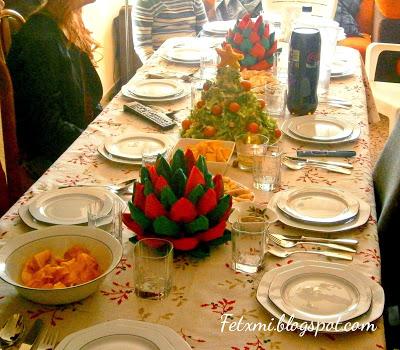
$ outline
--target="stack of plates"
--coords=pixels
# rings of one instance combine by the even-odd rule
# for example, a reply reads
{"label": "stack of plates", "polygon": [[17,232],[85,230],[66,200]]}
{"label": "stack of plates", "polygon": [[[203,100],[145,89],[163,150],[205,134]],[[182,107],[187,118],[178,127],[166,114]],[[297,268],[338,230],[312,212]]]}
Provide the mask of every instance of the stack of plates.
{"label": "stack of plates", "polygon": [[360,136],[361,130],[360,125],[355,125],[345,120],[332,117],[308,116],[303,116],[289,119],[283,123],[281,129],[286,135],[296,140],[309,143],[320,144],[335,144],[355,141]]}
{"label": "stack of plates", "polygon": [[284,315],[283,321],[287,323],[292,315],[299,325],[306,321],[310,326],[313,321],[315,327],[317,322],[325,325],[338,322],[338,327],[322,330],[322,332],[344,332],[346,322],[364,324],[374,321],[380,317],[383,311],[384,303],[384,293],[382,287],[354,269],[345,265],[327,262],[313,261],[301,261],[272,270],[263,275],[257,291],[257,301],[278,320]]}
{"label": "stack of plates", "polygon": [[370,206],[364,201],[347,192],[331,187],[326,187],[317,185],[313,185],[298,189],[293,189],[277,193],[272,198],[268,205],[269,208],[277,212],[279,220],[287,225],[303,229],[324,232],[336,232],[346,230],[357,227],[363,224],[368,220],[370,212]]}
{"label": "stack of plates", "polygon": [[120,319],[99,324],[74,333],[63,339],[58,345],[55,350],[112,350],[116,349],[133,350],[189,350],[192,348],[174,331],[168,327],[160,325],[137,321]]}
{"label": "stack of plates", "polygon": [[104,157],[109,160],[117,163],[133,165],[142,165],[142,157],[143,151],[150,156],[153,154],[155,156],[159,154],[164,155],[170,147],[171,142],[168,137],[162,134],[140,133],[127,133],[119,136],[107,138],[104,143],[98,147],[98,152]]}
{"label": "stack of plates", "polygon": [[208,22],[203,25],[203,30],[204,34],[212,36],[218,36],[225,37],[228,32],[228,30],[233,28],[235,24],[235,21],[214,21],[212,22]]}
{"label": "stack of plates", "polygon": [[200,60],[202,53],[203,49],[201,47],[185,46],[180,46],[172,47],[161,55],[161,57],[171,62],[183,64],[196,65],[200,64]]}
{"label": "stack of plates", "polygon": [[346,77],[348,77],[354,74],[354,68],[349,61],[343,61],[339,60],[334,62],[331,67],[331,79],[341,78]]}
{"label": "stack of plates", "polygon": [[87,207],[90,203],[97,202],[102,203],[102,215],[106,215],[112,210],[114,197],[110,192],[103,188],[71,187],[69,188],[57,189],[43,193],[35,197],[26,204],[21,206],[19,210],[19,214],[22,220],[29,226],[36,229],[41,229],[53,225],[74,225],[87,223]]}
{"label": "stack of plates", "polygon": [[182,84],[174,80],[168,79],[148,79],[150,80],[135,81],[123,86],[122,89],[122,94],[126,97],[145,102],[160,102],[173,101],[181,98],[187,95],[188,91],[184,88]]}

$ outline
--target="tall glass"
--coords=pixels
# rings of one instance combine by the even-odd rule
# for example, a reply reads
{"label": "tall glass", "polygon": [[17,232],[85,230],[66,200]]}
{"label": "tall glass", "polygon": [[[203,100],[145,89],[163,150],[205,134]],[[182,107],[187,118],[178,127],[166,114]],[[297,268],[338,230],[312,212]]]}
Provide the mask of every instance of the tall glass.
{"label": "tall glass", "polygon": [[206,49],[208,50],[203,51],[200,58],[200,75],[202,80],[209,80],[214,79],[217,73],[218,56],[215,50],[210,50]]}
{"label": "tall glass", "polygon": [[236,271],[250,274],[255,273],[262,269],[264,261],[264,254],[266,249],[267,227],[265,220],[257,217],[245,217],[249,220],[243,220],[233,223],[232,228],[232,268]]}
{"label": "tall glass", "polygon": [[237,158],[239,167],[241,170],[252,171],[254,150],[263,145],[268,145],[269,140],[266,136],[259,134],[248,133],[237,136],[235,140],[236,144]]}
{"label": "tall glass", "polygon": [[279,187],[280,183],[281,157],[282,152],[278,145],[266,146],[268,145],[264,145],[254,150],[253,169],[253,184],[254,188],[264,191],[272,191]]}
{"label": "tall glass", "polygon": [[155,238],[146,238],[137,242],[134,247],[134,275],[135,293],[138,297],[155,300],[160,300],[166,297],[170,292],[172,286],[173,264],[173,244],[166,240]]}

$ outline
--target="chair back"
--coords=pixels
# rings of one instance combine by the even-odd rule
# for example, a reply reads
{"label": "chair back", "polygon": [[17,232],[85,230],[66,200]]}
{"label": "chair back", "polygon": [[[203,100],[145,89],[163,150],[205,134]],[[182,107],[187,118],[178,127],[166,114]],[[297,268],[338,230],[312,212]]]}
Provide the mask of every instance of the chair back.
{"label": "chair back", "polygon": [[6,180],[6,178],[1,162],[0,163],[0,216],[1,216],[7,211],[9,207],[8,188]]}
{"label": "chair back", "polygon": [[11,34],[13,30],[17,29],[25,23],[25,19],[17,12],[13,10],[9,9],[2,9],[0,12],[0,59],[4,61],[8,53],[11,46],[11,38],[12,38]]}
{"label": "chair back", "polygon": [[[366,74],[370,82],[375,81],[377,71],[378,61],[382,53],[389,52],[400,52],[400,44],[380,43],[372,43],[367,47],[366,54],[365,64]],[[393,64],[395,65],[392,67],[394,74],[400,75],[398,65],[400,65],[400,60],[399,60]],[[391,67],[382,67],[386,69]]]}
{"label": "chair back", "polygon": [[269,14],[270,12],[279,14],[283,14],[286,8],[293,6],[297,6],[301,9],[302,6],[312,6],[312,15],[315,16],[329,18],[333,19],[335,15],[337,6],[338,0],[262,0],[262,5],[264,13]]}

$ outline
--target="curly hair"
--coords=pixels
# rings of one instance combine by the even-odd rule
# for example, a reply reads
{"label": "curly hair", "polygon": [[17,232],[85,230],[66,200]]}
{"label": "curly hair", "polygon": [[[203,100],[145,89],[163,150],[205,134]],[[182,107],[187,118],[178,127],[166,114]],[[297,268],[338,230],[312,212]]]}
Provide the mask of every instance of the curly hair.
{"label": "curly hair", "polygon": [[[82,9],[71,9],[71,0],[46,0],[38,10],[38,12],[45,13],[53,17],[64,32],[69,41],[78,47],[89,56],[89,57],[94,64],[96,63],[94,59],[94,51],[100,46],[99,43],[92,38],[91,33],[86,27],[82,18]],[[50,12],[49,6],[52,5]]]}

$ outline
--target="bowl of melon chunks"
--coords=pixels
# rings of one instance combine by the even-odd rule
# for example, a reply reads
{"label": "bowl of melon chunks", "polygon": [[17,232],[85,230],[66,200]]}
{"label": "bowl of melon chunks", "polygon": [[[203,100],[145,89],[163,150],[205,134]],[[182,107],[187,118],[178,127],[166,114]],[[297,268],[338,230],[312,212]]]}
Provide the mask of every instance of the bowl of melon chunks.
{"label": "bowl of melon chunks", "polygon": [[[202,154],[206,159],[208,169],[211,173],[216,174],[224,174],[233,154],[235,146],[235,143],[231,141],[217,140],[191,139],[192,138],[183,138],[178,141],[175,147],[175,151],[180,148],[185,152],[187,149],[191,149],[196,159]],[[171,153],[174,154],[175,152]]]}

